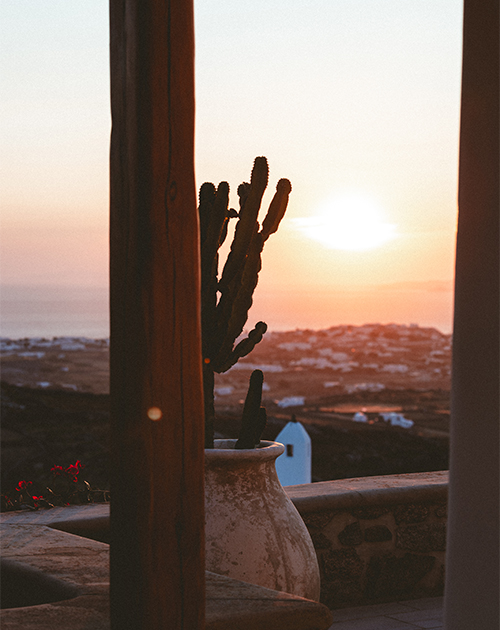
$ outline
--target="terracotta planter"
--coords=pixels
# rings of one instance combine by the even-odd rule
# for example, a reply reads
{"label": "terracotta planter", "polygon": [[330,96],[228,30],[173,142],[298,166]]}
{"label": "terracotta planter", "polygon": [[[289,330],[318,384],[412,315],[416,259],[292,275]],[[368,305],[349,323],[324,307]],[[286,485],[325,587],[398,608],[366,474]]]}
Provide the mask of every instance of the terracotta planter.
{"label": "terracotta planter", "polygon": [[205,449],[206,559],[206,568],[213,572],[251,583],[315,600],[319,600],[320,586],[319,571],[316,554],[308,531],[295,507],[286,494],[278,479],[275,468],[275,460],[284,450],[283,444],[261,441],[261,447],[253,450],[234,450],[235,440],[215,440],[215,449]]}

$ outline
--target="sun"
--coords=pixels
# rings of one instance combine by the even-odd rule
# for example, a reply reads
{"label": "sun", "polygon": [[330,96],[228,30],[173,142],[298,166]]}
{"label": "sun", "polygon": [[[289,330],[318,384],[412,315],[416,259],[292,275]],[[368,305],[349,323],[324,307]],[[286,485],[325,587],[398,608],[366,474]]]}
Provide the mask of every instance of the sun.
{"label": "sun", "polygon": [[321,243],[331,249],[335,249],[351,251],[361,251],[378,248],[396,237],[396,226],[385,222],[383,218],[382,212],[376,202],[365,196],[351,194],[332,198],[322,204],[318,209],[315,215],[307,218],[298,218],[294,220],[295,225],[304,235]]}

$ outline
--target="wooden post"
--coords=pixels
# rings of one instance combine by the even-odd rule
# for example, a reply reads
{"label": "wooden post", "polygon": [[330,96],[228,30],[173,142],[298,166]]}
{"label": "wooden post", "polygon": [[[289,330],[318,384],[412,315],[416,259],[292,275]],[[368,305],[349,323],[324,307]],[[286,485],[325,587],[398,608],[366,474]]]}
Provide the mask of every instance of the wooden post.
{"label": "wooden post", "polygon": [[110,227],[111,337],[111,469],[112,491],[111,514],[111,625],[115,630],[200,629],[204,624],[204,526],[203,399],[202,395],[198,229],[194,172],[194,33],[192,0],[110,0],[112,134],[111,139],[111,223]]}
{"label": "wooden post", "polygon": [[445,627],[450,630],[498,630],[499,614],[499,466],[499,212],[499,45],[498,35],[499,13],[498,0],[464,0],[463,58],[459,178],[459,211],[457,243],[453,348],[450,479],[445,601]]}

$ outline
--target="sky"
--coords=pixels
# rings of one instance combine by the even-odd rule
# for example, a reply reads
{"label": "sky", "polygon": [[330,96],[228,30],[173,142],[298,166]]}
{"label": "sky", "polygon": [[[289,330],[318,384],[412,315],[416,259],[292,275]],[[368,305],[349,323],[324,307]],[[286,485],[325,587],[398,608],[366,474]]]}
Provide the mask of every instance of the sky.
{"label": "sky", "polygon": [[[456,224],[462,6],[457,0],[256,0],[195,0],[196,74],[196,183],[229,181],[233,206],[237,206],[237,184],[249,178],[254,157],[265,154],[270,165],[270,184],[263,203],[267,207],[278,179],[288,177],[292,184],[289,208],[278,232],[269,239],[263,254],[263,266],[248,325],[262,319],[273,329],[320,328],[341,324],[386,323],[419,323],[451,332]],[[1,99],[1,284],[13,287],[106,287],[108,280],[108,170],[110,122],[108,3],[104,0],[1,1],[0,5]]]}

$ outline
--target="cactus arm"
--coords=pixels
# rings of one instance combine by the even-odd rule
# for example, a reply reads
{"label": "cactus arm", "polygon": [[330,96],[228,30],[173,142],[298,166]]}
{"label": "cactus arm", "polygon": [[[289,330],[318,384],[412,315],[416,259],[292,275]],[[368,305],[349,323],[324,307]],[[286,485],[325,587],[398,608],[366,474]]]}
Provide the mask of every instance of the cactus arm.
{"label": "cactus arm", "polygon": [[226,220],[229,189],[227,183],[221,182],[216,194],[214,184],[204,183],[200,190],[199,209],[201,233],[201,301],[202,323],[202,338],[203,356],[208,357],[211,342],[211,332],[215,324],[215,315],[217,299],[218,245],[223,224]]}
{"label": "cactus arm", "polygon": [[251,184],[247,182],[244,182],[238,186],[237,192],[239,199],[239,201],[240,211],[244,206],[250,190]]}
{"label": "cactus arm", "polygon": [[256,426],[258,422],[262,395],[263,375],[262,370],[254,370],[251,375],[247,394],[243,409],[241,430],[240,435],[235,447],[237,449],[249,449],[254,448],[255,444]]}
{"label": "cactus arm", "polygon": [[263,195],[268,183],[268,166],[266,157],[256,157],[252,172],[250,187],[244,204],[239,213],[240,218],[236,226],[234,238],[219,284],[219,290],[223,293],[229,284],[237,274],[239,269],[244,262],[254,234],[258,226],[257,220]]}
{"label": "cactus arm", "polygon": [[[203,359],[211,359],[214,339],[212,332],[216,325],[216,283],[217,285],[216,271],[214,271],[211,279],[211,283],[202,286],[201,297],[201,315],[202,337],[202,345]],[[217,266],[218,256],[215,257],[214,264],[214,270]]]}
{"label": "cactus arm", "polygon": [[205,426],[205,448],[213,448],[214,440],[214,422],[215,418],[214,397],[214,372],[210,364],[203,362],[203,382],[204,404]]}
{"label": "cactus arm", "polygon": [[201,263],[202,273],[205,272],[205,275],[211,275],[214,259],[220,245],[220,241],[224,226],[228,220],[229,185],[225,182],[221,182],[218,187],[216,194],[213,200],[210,214],[201,248]]}
{"label": "cactus arm", "polygon": [[260,407],[257,420],[255,424],[254,443],[256,447],[259,446],[261,439],[263,433],[267,425],[267,413],[265,407]]}
{"label": "cactus arm", "polygon": [[222,296],[217,309],[217,317],[219,329],[218,338],[218,349],[214,355],[215,359],[215,370],[219,372],[227,371],[240,357],[231,354],[234,340],[240,335],[247,320],[249,310],[252,304],[252,295],[258,281],[258,275],[261,268],[261,253],[266,239],[273,233],[277,231],[279,224],[286,211],[291,185],[288,179],[281,179],[276,188],[276,193],[271,203],[260,233],[254,234],[249,247],[247,257],[244,263],[243,270],[236,274],[227,286],[219,282],[219,287],[222,291]]}
{"label": "cactus arm", "polygon": [[212,335],[216,322],[215,318],[217,298],[218,250],[224,226],[228,219],[228,207],[229,185],[225,182],[221,182],[216,192],[213,184],[207,183],[203,184],[200,190],[199,206],[201,255],[201,291],[203,378],[205,429],[205,448],[213,448],[214,424],[215,413],[214,406],[214,373],[210,361],[210,349],[212,341]]}
{"label": "cactus arm", "polygon": [[223,244],[227,236],[228,230],[229,220],[232,218],[236,218],[239,216],[237,211],[232,208],[228,210],[227,215],[227,221],[225,221],[221,234],[219,244],[219,248]]}
{"label": "cactus arm", "polygon": [[213,204],[215,200],[215,187],[212,183],[206,182],[200,187],[199,196],[199,204],[198,208],[200,224],[200,242],[203,246],[206,237],[208,225],[210,220]]}
{"label": "cactus arm", "polygon": [[262,231],[263,241],[266,241],[269,236],[277,231],[280,223],[286,211],[290,192],[291,192],[291,185],[289,179],[280,179],[276,187],[276,192],[272,200],[267,214],[262,225]]}
{"label": "cactus arm", "polygon": [[238,360],[248,355],[258,343],[262,340],[263,336],[267,330],[267,324],[264,322],[258,322],[253,330],[249,333],[247,337],[237,344],[228,357],[225,362],[219,365],[217,371],[221,373],[225,372],[238,362]]}
{"label": "cactus arm", "polygon": [[209,333],[214,328],[217,297],[218,265],[218,250],[221,237],[224,227],[228,220],[229,185],[225,182],[221,182],[213,199],[210,210],[210,214],[205,231],[205,237],[201,245],[201,291],[202,313],[202,337],[206,337],[203,343],[206,353],[211,345],[208,341]]}
{"label": "cactus arm", "polygon": [[252,296],[258,281],[258,275],[261,268],[261,253],[263,244],[261,235],[257,232],[252,240],[252,245],[244,267],[240,282],[237,277],[231,294],[223,295],[217,308],[219,321],[218,351],[214,358],[214,370],[218,372],[221,364],[225,363],[233,348],[234,341],[242,332],[248,317],[248,313],[253,301]]}

